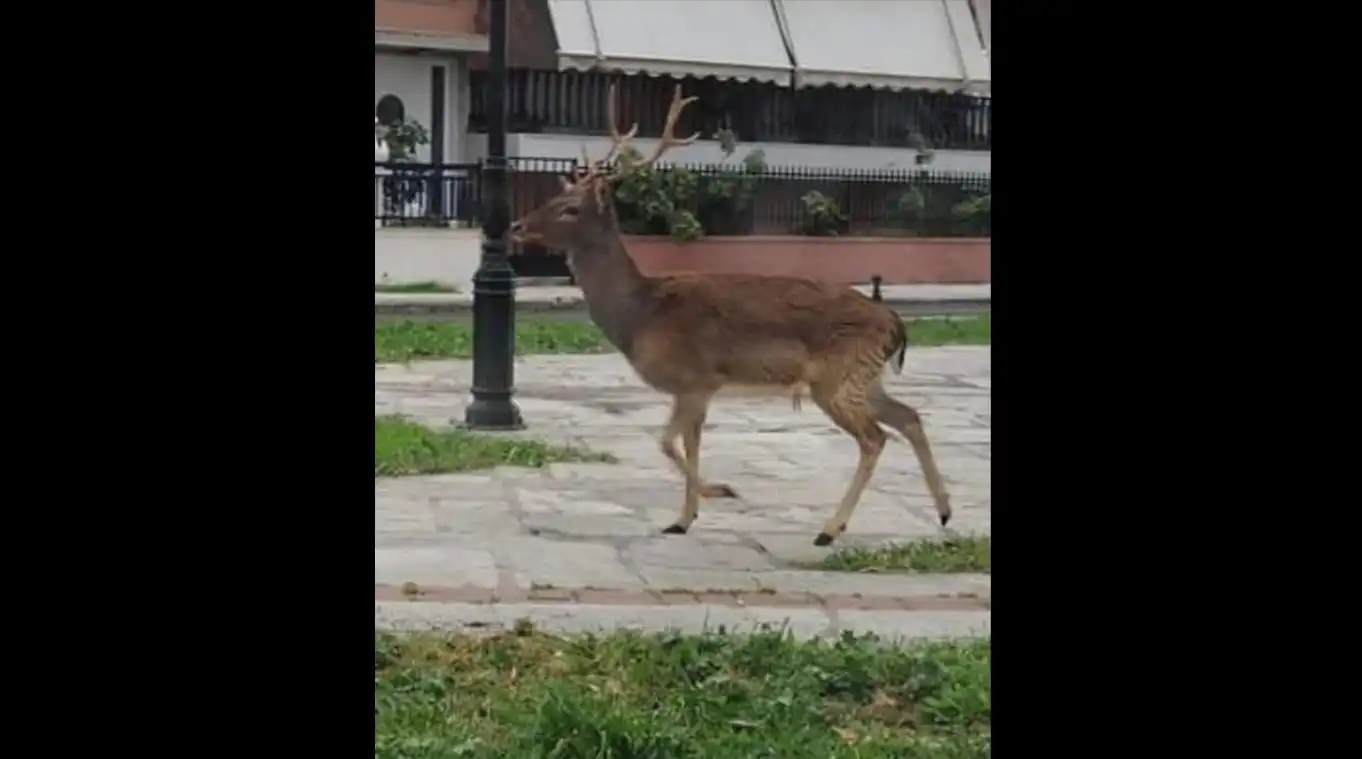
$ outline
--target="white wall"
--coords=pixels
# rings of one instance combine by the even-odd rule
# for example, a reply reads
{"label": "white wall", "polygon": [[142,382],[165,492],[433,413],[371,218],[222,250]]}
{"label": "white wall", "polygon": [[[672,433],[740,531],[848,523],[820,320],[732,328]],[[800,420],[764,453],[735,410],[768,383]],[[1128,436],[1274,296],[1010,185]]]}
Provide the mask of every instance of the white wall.
{"label": "white wall", "polygon": [[[914,169],[916,151],[912,149],[765,142],[761,143],[740,143],[731,161],[739,159],[752,149],[759,148],[764,151],[768,165],[833,169]],[[547,134],[510,134],[507,138],[507,156],[575,159],[579,157],[583,143],[593,158],[603,157],[612,145],[608,137],[600,137]],[[991,151],[937,151],[929,169],[991,174]],[[669,151],[664,160],[682,163],[716,163],[724,158],[716,141],[700,140],[694,144]],[[486,135],[470,133],[466,140],[466,160],[475,160],[486,155]],[[656,146],[656,140],[639,139],[632,144],[646,154]]]}
{"label": "white wall", "polygon": [[481,230],[375,228],[375,284],[388,284],[433,281],[456,288],[459,292],[471,292],[471,280],[480,262],[481,250]]}
{"label": "white wall", "polygon": [[[432,127],[431,98],[431,68],[438,65],[446,67],[446,108],[445,159],[448,163],[464,160],[464,132],[466,124],[468,81],[465,59],[458,53],[396,53],[375,51],[375,83],[374,104],[385,94],[394,94],[403,101],[408,119],[415,119],[428,129]],[[430,161],[429,146],[418,149],[418,160]]]}

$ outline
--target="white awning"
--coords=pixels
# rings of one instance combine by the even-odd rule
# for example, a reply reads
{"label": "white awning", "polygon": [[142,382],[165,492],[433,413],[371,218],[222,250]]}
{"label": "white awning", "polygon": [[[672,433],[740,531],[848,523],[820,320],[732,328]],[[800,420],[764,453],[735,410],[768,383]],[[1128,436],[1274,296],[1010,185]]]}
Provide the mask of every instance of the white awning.
{"label": "white awning", "polygon": [[487,37],[483,35],[464,35],[416,32],[403,30],[375,29],[375,47],[379,49],[406,50],[427,50],[461,52],[488,52],[489,46]]}
{"label": "white awning", "polygon": [[597,69],[680,77],[689,76],[768,81],[789,85],[792,68],[771,0],[547,0],[557,38],[559,64],[562,69],[592,70]]}
{"label": "white awning", "polygon": [[789,36],[796,65],[796,86],[866,86],[895,89],[916,88],[959,90],[986,93],[991,89],[989,59],[969,5],[970,0],[777,0]]}
{"label": "white awning", "polygon": [[983,43],[985,51],[991,50],[991,0],[970,0]]}

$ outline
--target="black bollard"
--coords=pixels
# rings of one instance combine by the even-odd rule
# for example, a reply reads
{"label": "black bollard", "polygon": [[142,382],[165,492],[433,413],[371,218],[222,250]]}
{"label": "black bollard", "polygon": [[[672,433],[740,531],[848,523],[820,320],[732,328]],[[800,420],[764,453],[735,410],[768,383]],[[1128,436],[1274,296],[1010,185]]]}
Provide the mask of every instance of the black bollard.
{"label": "black bollard", "polygon": [[872,276],[871,280],[872,284],[872,299],[878,302],[882,302],[881,284],[882,286],[882,277],[878,274]]}

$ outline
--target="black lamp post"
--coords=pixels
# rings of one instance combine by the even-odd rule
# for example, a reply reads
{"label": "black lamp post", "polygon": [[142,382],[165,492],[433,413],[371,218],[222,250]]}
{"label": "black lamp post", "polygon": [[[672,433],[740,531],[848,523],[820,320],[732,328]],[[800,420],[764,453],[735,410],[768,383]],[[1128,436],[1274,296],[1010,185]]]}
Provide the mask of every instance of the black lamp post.
{"label": "black lamp post", "polygon": [[485,213],[484,232],[480,265],[474,276],[473,331],[473,402],[466,408],[465,425],[471,429],[495,431],[522,429],[524,425],[519,409],[512,400],[514,377],[514,340],[515,276],[508,259],[506,237],[509,221],[507,190],[506,131],[508,48],[508,0],[490,0],[490,48],[486,110],[488,115],[487,155],[482,168],[482,193]]}

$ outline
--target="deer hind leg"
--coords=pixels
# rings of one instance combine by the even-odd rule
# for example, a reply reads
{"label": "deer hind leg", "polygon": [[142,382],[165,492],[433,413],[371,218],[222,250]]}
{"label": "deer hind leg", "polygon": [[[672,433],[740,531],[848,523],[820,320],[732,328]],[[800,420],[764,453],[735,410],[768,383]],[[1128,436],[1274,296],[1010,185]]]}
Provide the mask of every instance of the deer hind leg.
{"label": "deer hind leg", "polygon": [[832,422],[852,436],[861,448],[856,470],[835,514],[825,525],[814,541],[815,546],[827,546],[844,531],[874,471],[887,439],[886,433],[878,425],[873,407],[869,403],[864,393],[851,384],[845,384],[839,388],[811,387],[811,397]]}
{"label": "deer hind leg", "polygon": [[949,497],[929,444],[920,415],[915,409],[891,397],[878,383],[869,396],[877,420],[904,435],[913,449],[924,475],[927,486],[931,494],[942,526],[946,526],[952,515]]}
{"label": "deer hind leg", "polygon": [[[698,515],[698,498],[736,497],[736,493],[728,485],[719,483],[706,483],[699,477],[699,449],[701,432],[706,416],[710,396],[679,396],[675,399],[672,415],[660,439],[660,445],[663,453],[678,469],[685,480],[685,498],[680,518],[673,524],[662,531],[667,534],[684,534]],[[677,450],[676,440],[679,436],[683,439],[685,450],[684,456]]]}

